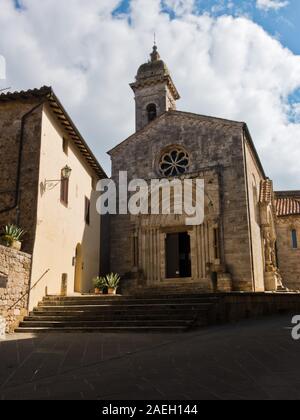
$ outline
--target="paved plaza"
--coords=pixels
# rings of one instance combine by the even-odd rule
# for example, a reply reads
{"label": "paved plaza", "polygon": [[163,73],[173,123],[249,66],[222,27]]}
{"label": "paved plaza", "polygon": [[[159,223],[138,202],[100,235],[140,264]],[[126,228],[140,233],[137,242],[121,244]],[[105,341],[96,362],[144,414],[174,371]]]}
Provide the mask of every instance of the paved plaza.
{"label": "paved plaza", "polygon": [[53,334],[36,336],[28,335],[12,335],[0,343],[0,399],[51,399],[146,400],[190,400],[264,399],[268,400],[285,399],[300,399],[300,341],[293,341],[291,337],[291,317],[286,315],[256,320],[244,321],[237,324],[217,327],[180,334]]}

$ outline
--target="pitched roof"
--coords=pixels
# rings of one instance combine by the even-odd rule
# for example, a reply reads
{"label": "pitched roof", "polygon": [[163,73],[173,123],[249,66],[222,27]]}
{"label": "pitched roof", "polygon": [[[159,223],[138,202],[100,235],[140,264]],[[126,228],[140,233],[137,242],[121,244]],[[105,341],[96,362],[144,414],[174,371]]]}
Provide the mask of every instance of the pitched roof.
{"label": "pitched roof", "polygon": [[94,171],[98,175],[99,179],[108,178],[105,172],[73,122],[71,118],[53,91],[52,87],[43,86],[43,88],[24,91],[4,93],[0,94],[0,103],[19,100],[25,100],[36,99],[47,102],[55,115],[66,131],[87,163]]}
{"label": "pitched roof", "polygon": [[281,192],[276,192],[276,208],[277,216],[281,217],[288,216],[292,216],[299,215],[300,217],[300,191],[279,191]]}
{"label": "pitched roof", "polygon": [[192,118],[204,121],[209,121],[218,124],[223,124],[229,126],[234,126],[242,128],[245,124],[245,123],[214,117],[208,116],[187,112],[180,111],[176,110],[172,110],[163,113],[154,120],[138,131],[133,134],[110,150],[108,153],[110,155],[124,145],[130,141],[134,138],[145,132],[150,128],[157,124],[161,120],[166,117],[176,116],[180,116],[190,118]]}
{"label": "pitched roof", "polygon": [[209,116],[187,112],[180,111],[176,110],[172,110],[166,112],[162,114],[143,128],[130,136],[126,139],[117,145],[107,153],[111,155],[121,147],[125,145],[130,141],[141,134],[145,132],[156,124],[162,119],[166,117],[174,116],[181,116],[189,118],[192,118],[204,121],[208,121],[217,124],[221,124],[225,126],[234,126],[239,128],[244,131],[252,151],[259,167],[264,178],[267,178],[262,164],[247,124],[245,122],[230,120],[222,118]]}

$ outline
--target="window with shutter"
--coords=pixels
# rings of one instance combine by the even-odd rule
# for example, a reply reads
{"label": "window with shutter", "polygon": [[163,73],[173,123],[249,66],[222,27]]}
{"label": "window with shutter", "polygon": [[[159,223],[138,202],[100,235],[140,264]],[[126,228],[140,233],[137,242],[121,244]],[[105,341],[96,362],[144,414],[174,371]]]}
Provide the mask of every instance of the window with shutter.
{"label": "window with shutter", "polygon": [[69,196],[69,179],[67,178],[62,178],[61,181],[61,203],[65,205],[66,206],[68,206]]}

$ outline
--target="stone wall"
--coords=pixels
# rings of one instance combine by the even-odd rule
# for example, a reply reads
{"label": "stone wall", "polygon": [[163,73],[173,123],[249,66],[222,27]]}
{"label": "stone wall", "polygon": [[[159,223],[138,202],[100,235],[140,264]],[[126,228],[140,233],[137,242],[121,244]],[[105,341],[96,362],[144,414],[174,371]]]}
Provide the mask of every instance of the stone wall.
{"label": "stone wall", "polygon": [[30,282],[31,259],[30,255],[7,248],[0,245],[0,316],[4,316],[6,318],[7,328],[7,332],[12,331],[16,326],[22,317],[27,314],[28,296],[22,299],[12,308],[13,305],[28,291]]}
{"label": "stone wall", "polygon": [[247,180],[248,186],[249,208],[249,214],[251,230],[253,265],[255,291],[257,292],[265,290],[264,279],[264,270],[265,272],[262,238],[260,213],[259,208],[260,192],[261,184],[265,177],[258,165],[248,142],[247,141],[245,149],[245,157],[247,165]]}
{"label": "stone wall", "polygon": [[[42,106],[36,108],[41,101],[36,99],[26,100],[0,101],[0,171],[1,175],[0,180],[0,227],[7,224],[16,224],[26,231],[26,236],[24,237],[23,248],[28,253],[32,254],[35,236],[37,200],[39,188],[38,181],[40,154],[42,113]],[[19,201],[16,191],[19,164],[20,166],[20,190]],[[20,155],[20,149],[21,141],[23,144],[22,152]],[[6,209],[11,210],[3,212]]]}
{"label": "stone wall", "polygon": [[6,321],[4,317],[0,316],[0,340],[5,338],[6,328]]}
{"label": "stone wall", "polygon": [[298,238],[300,238],[300,216],[289,216],[287,217],[278,217],[276,226],[277,236],[277,249],[279,269],[283,279],[284,286],[291,290],[300,290],[300,245],[298,242],[298,248],[293,250],[292,243],[292,230],[295,229],[298,234]]}
{"label": "stone wall", "polygon": [[[112,162],[112,178],[117,181],[120,171],[128,171],[128,179],[150,179],[158,177],[157,165],[162,152],[167,147],[174,145],[184,147],[191,157],[190,173],[203,170],[218,169],[221,194],[220,226],[222,241],[222,261],[232,275],[234,291],[253,291],[253,275],[252,271],[246,186],[244,160],[243,135],[243,124],[186,113],[172,111],[165,114],[116,148],[111,152]],[[132,238],[135,227],[130,216],[111,216],[111,270],[126,275],[131,272],[133,265],[133,243]]]}

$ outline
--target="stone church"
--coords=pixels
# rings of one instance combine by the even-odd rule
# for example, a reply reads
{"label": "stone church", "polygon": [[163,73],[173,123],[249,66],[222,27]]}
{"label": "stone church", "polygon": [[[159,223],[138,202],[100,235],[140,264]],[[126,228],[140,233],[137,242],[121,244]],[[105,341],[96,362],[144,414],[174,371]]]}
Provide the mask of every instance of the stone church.
{"label": "stone church", "polygon": [[86,142],[50,86],[18,93],[0,93],[0,228],[8,224],[16,224],[26,231],[21,252],[0,244],[0,313],[5,312],[9,324],[13,325],[31,310],[46,296],[75,296],[94,293],[93,277],[110,272],[120,273],[122,280],[122,294],[157,291],[168,296],[170,291],[189,292],[252,292],[300,290],[300,191],[288,191],[274,192],[272,181],[266,176],[246,123],[176,111],[176,102],[180,96],[167,67],[154,46],[150,61],[141,66],[131,87],[135,95],[136,117],[136,132],[109,152],[112,162],[112,179],[118,184],[120,172],[127,171],[129,181],[139,179],[149,183],[153,180],[205,180],[204,223],[189,226],[185,222],[185,214],[144,214],[137,216],[124,214],[110,215],[108,220],[96,211],[99,194],[96,184],[107,176]]}
{"label": "stone church", "polygon": [[222,292],[239,291],[258,292],[284,290],[287,286],[300,290],[300,254],[297,241],[299,233],[300,207],[299,192],[282,192],[275,195],[272,182],[266,175],[246,123],[205,116],[176,110],[176,102],[180,97],[167,66],[154,46],[150,61],[139,67],[135,82],[130,85],[135,95],[136,117],[136,132],[109,152],[112,162],[112,178],[117,184],[120,171],[128,171],[128,179],[139,179],[150,180],[156,178],[205,179],[205,222],[198,226],[186,226],[182,218],[175,215],[143,215],[139,216],[121,215],[111,216],[110,247],[110,267],[124,277],[124,290],[131,292],[142,288],[173,287],[208,292],[217,291]]}

